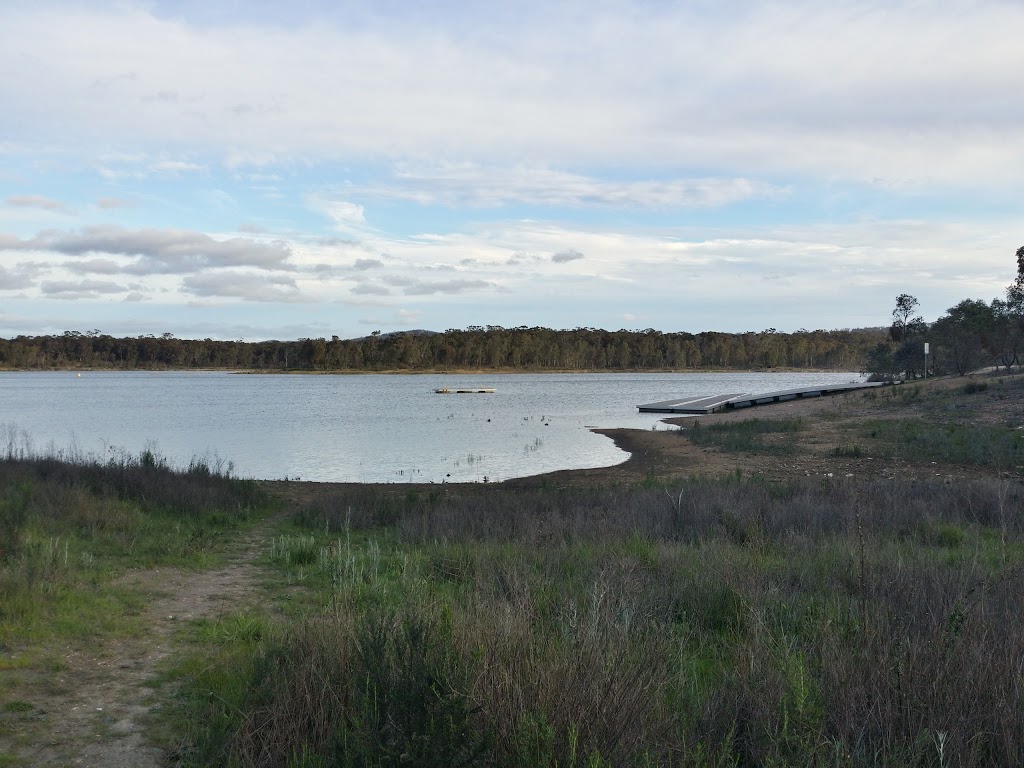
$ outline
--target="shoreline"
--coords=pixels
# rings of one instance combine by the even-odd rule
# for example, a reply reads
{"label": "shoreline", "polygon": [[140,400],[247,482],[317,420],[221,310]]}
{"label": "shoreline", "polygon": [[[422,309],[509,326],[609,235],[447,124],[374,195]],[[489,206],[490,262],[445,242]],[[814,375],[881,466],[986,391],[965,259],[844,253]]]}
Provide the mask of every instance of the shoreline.
{"label": "shoreline", "polygon": [[[610,439],[630,456],[620,463],[604,467],[558,470],[490,483],[339,483],[304,481],[264,481],[276,488],[290,487],[297,494],[311,497],[334,488],[368,487],[391,488],[398,494],[409,490],[448,488],[461,493],[486,492],[489,488],[513,491],[543,488],[554,489],[638,484],[647,482],[670,483],[695,477],[756,476],[768,482],[786,483],[811,479],[829,482],[858,479],[871,482],[910,479],[954,483],[961,480],[996,479],[1002,482],[1024,482],[1024,463],[996,464],[923,454],[910,456],[906,447],[894,450],[864,430],[873,418],[898,423],[906,419],[931,421],[955,408],[958,421],[986,429],[1012,422],[1015,430],[1024,430],[1024,406],[1016,391],[1024,391],[1024,377],[1018,372],[1006,374],[1001,372],[969,377],[948,377],[917,381],[886,397],[860,391],[770,404],[765,416],[752,416],[748,409],[697,417],[664,415],[657,430],[623,427],[590,429]],[[790,452],[730,451],[714,445],[696,444],[684,432],[695,424],[727,426],[757,419],[789,421],[801,424],[797,448]],[[980,388],[966,388],[980,377],[986,384]],[[965,408],[978,409],[966,420]],[[933,399],[936,405],[921,404],[924,399]]]}
{"label": "shoreline", "polygon": [[667,451],[666,447],[683,448],[682,454],[693,453],[688,443],[680,439],[675,429],[656,431],[632,428],[593,428],[592,432],[610,438],[618,448],[629,454],[625,460],[616,464],[600,467],[557,470],[490,483],[468,482],[432,483],[427,482],[389,483],[298,480],[260,480],[256,482],[278,489],[293,489],[300,496],[315,496],[331,490],[358,487],[391,489],[397,492],[443,488],[471,491],[490,489],[517,490],[546,487],[559,488],[637,483],[653,476],[661,478],[678,474],[675,452]]}
{"label": "shoreline", "polygon": [[485,376],[489,375],[596,374],[630,375],[639,374],[658,374],[757,373],[847,373],[862,375],[857,371],[852,371],[842,368],[794,368],[784,367],[762,368],[692,368],[584,369],[518,368],[476,369],[398,369],[376,370],[347,369],[329,370],[301,370],[222,368],[121,368],[87,367],[41,368],[10,368],[0,367],[0,373],[191,373],[224,373],[242,375],[328,376],[393,375],[397,376],[444,375],[464,375]]}

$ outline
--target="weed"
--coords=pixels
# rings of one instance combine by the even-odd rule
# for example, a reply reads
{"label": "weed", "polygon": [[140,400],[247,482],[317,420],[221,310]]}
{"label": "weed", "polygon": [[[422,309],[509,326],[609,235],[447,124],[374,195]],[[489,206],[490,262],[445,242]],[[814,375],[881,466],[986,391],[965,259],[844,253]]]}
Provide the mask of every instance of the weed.
{"label": "weed", "polygon": [[936,460],[957,463],[1001,467],[1014,466],[1024,463],[1024,433],[1009,428],[974,424],[935,423],[919,419],[908,418],[897,420],[875,420],[864,426],[865,436],[878,440],[890,454],[897,454],[904,458],[923,461]]}
{"label": "weed", "polygon": [[848,446],[838,446],[833,449],[833,454],[837,456],[849,458],[861,458],[863,455],[863,451],[860,445],[855,444]]}
{"label": "weed", "polygon": [[[786,455],[794,453],[796,449],[795,434],[804,428],[802,420],[771,420],[751,419],[746,421],[718,423],[705,426],[696,420],[686,434],[694,444],[702,446],[713,446],[729,452],[760,453],[776,455]],[[765,436],[771,436],[766,441]]]}
{"label": "weed", "polygon": [[221,544],[220,534],[238,526],[265,500],[257,485],[209,472],[177,471],[149,449],[136,458],[120,454],[105,462],[77,457],[70,461],[13,449],[0,462],[0,643],[27,635],[81,637],[104,631],[122,631],[131,627],[130,613],[137,610],[135,598],[109,586],[110,576],[125,568],[170,563],[203,564]]}

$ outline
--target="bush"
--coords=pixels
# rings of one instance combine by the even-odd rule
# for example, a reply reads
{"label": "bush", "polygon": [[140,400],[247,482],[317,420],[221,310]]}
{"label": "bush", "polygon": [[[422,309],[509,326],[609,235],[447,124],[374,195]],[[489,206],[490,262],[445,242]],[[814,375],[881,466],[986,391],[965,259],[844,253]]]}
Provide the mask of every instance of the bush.
{"label": "bush", "polygon": [[[478,710],[466,696],[467,671],[454,651],[450,629],[413,611],[399,617],[394,614],[364,614],[355,619],[338,615],[306,621],[257,651],[251,664],[236,670],[245,681],[231,688],[248,692],[239,706],[246,715],[230,737],[230,759],[247,766],[275,766],[288,764],[317,765],[397,766],[401,765],[452,766],[476,764],[488,746],[488,736],[476,716]],[[201,721],[227,717],[222,699],[192,703],[202,708]],[[217,738],[198,744],[197,762],[219,759]]]}

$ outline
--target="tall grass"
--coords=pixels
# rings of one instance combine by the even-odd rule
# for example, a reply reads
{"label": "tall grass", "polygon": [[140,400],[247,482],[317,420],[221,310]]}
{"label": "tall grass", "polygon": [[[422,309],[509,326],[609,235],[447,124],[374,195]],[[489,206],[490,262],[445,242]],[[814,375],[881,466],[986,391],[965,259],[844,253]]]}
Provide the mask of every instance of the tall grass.
{"label": "tall grass", "polygon": [[176,470],[149,450],[136,457],[121,455],[104,461],[80,456],[39,455],[26,449],[23,442],[8,441],[6,454],[0,457],[0,640],[63,631],[85,635],[121,610],[117,604],[126,599],[102,588],[119,569],[167,563],[194,565],[202,562],[219,547],[221,534],[238,526],[266,501],[263,491],[253,482],[237,480],[197,462],[186,470]]}
{"label": "tall grass", "polygon": [[[736,765],[939,765],[964,765],[1021,764],[1024,685],[1018,671],[1024,652],[1024,519],[1024,489],[1018,484],[983,481],[960,484],[812,482],[775,486],[753,481],[703,479],[665,488],[620,488],[562,491],[449,488],[430,494],[362,487],[327,497],[296,516],[302,533],[275,542],[277,568],[307,574],[306,586],[320,591],[324,608],[234,657],[228,668],[207,664],[186,698],[192,720],[191,764],[338,765],[460,764],[505,766]],[[197,724],[220,722],[218,733],[203,731]]]}

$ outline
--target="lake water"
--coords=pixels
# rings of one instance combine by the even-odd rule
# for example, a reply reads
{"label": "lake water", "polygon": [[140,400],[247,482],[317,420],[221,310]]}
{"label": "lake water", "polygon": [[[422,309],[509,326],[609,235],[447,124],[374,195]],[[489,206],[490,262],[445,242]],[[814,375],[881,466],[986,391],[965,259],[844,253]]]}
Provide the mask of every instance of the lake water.
{"label": "lake water", "polygon": [[[590,432],[590,427],[668,428],[657,414],[638,414],[636,405],[681,397],[770,390],[862,380],[857,373],[726,373],[418,375],[247,375],[213,372],[0,372],[0,426],[26,432],[37,450],[73,448],[100,456],[123,450],[136,454],[148,446],[182,467],[195,457],[231,460],[236,475],[266,479],[296,478],[319,481],[390,482],[464,482],[495,481],[559,470],[615,465],[629,458],[608,438]],[[496,394],[438,395],[435,388],[495,387]]]}

